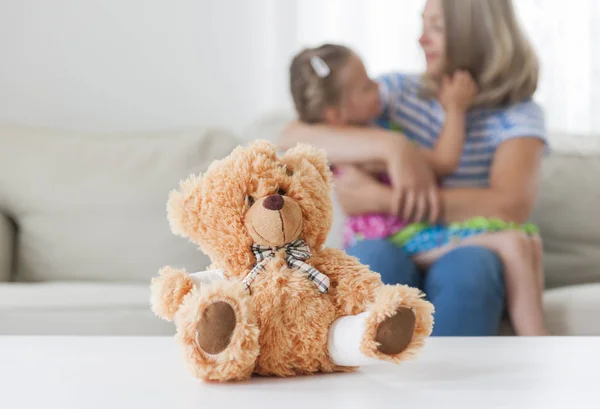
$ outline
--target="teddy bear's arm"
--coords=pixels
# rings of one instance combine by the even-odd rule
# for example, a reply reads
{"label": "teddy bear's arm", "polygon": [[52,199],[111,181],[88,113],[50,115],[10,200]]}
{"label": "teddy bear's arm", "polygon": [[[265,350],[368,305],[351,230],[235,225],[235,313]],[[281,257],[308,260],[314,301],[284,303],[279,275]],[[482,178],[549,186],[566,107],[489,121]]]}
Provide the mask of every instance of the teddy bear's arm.
{"label": "teddy bear's arm", "polygon": [[373,272],[366,266],[360,263],[356,258],[349,256],[344,252],[338,249],[329,248],[322,251],[312,257],[311,264],[317,269],[328,276],[331,282],[330,293],[335,298],[335,302],[339,312],[342,315],[353,315],[358,314],[366,310],[368,306],[375,298],[375,293],[377,289],[383,285],[379,274]]}
{"label": "teddy bear's arm", "polygon": [[194,286],[194,282],[191,276],[184,269],[176,269],[169,266],[165,266],[159,271],[159,275],[152,278],[150,287],[151,293],[151,307],[154,313],[161,318],[168,321],[173,321],[176,314],[185,296],[191,291]]}

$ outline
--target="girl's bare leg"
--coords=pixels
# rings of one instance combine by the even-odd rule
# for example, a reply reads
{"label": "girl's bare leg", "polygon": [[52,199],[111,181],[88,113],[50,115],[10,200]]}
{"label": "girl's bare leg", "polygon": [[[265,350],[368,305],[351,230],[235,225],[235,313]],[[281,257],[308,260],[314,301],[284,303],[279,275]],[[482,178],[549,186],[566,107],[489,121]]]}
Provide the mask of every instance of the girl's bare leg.
{"label": "girl's bare leg", "polygon": [[506,237],[497,250],[505,265],[505,278],[507,294],[508,309],[514,329],[517,335],[549,335],[544,323],[543,306],[543,273],[541,259],[541,245],[539,239],[529,237],[522,233],[514,232],[521,236],[511,237]]}
{"label": "girl's bare leg", "polygon": [[531,244],[533,248],[534,262],[534,268],[538,275],[539,287],[543,290],[545,287],[545,280],[543,268],[543,248],[541,238],[538,236],[531,236]]}
{"label": "girl's bare leg", "polygon": [[542,252],[540,239],[536,237],[531,237],[521,232],[515,231],[506,231],[477,235],[426,253],[420,254],[415,257],[415,262],[421,267],[427,267],[449,251],[461,246],[482,246],[490,249],[498,254],[504,264],[507,299],[507,306],[516,335],[548,335],[544,322],[542,302],[543,287]]}

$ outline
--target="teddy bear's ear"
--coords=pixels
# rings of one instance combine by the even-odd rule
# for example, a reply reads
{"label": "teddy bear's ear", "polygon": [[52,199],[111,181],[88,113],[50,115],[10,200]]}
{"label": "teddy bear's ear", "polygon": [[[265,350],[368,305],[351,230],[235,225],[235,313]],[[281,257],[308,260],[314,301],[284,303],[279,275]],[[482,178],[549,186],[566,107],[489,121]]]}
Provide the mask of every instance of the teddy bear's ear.
{"label": "teddy bear's ear", "polygon": [[188,273],[168,267],[165,267],[159,271],[159,276],[152,278],[150,287],[151,291],[151,307],[153,312],[162,319],[169,321],[173,320],[186,295],[191,291],[194,286],[194,282]]}
{"label": "teddy bear's ear", "polygon": [[288,163],[294,169],[301,165],[302,161],[307,161],[314,167],[323,178],[325,182],[329,184],[332,179],[332,173],[328,161],[326,152],[311,145],[307,144],[299,144],[286,152],[282,158],[283,162]]}
{"label": "teddy bear's ear", "polygon": [[200,207],[202,179],[202,175],[193,175],[181,182],[179,189],[171,191],[167,202],[167,214],[172,233],[189,238],[198,227],[200,211]]}

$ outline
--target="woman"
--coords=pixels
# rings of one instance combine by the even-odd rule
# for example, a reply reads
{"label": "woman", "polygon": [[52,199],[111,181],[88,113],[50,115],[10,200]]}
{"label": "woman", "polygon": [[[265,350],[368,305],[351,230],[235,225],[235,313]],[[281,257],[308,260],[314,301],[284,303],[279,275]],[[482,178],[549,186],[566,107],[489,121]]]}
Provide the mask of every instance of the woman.
{"label": "woman", "polygon": [[[348,215],[380,212],[402,214],[406,219],[454,222],[478,216],[495,217],[520,223],[527,222],[537,196],[540,165],[545,146],[545,131],[542,110],[530,99],[537,88],[538,64],[533,51],[518,26],[510,0],[428,0],[423,13],[423,31],[420,41],[427,63],[426,73],[419,78],[397,73],[383,76],[379,81],[383,107],[382,119],[399,124],[405,136],[383,129],[308,125],[295,122],[289,125],[280,138],[281,149],[287,149],[301,141],[326,149],[333,165],[343,170],[336,180],[336,194]],[[464,247],[450,252],[435,262],[423,275],[410,258],[387,240],[363,240],[347,251],[381,274],[385,283],[403,283],[423,289],[436,308],[434,335],[495,335],[504,307],[503,267],[496,253],[480,247]],[[433,173],[414,144],[431,148],[441,132],[445,113],[436,98],[439,85],[444,77],[461,69],[471,72],[479,87],[474,107],[465,118],[467,133],[460,168],[443,181],[442,189],[438,189]],[[385,164],[393,187],[380,184],[356,165]]]}

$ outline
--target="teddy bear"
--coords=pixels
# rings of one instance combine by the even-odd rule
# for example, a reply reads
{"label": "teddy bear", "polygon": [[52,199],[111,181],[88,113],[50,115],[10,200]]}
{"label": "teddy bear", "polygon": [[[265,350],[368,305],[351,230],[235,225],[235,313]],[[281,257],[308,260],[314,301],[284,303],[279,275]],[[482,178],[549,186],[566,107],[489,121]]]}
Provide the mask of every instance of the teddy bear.
{"label": "teddy bear", "polygon": [[325,152],[310,145],[299,144],[281,155],[269,141],[259,140],[244,146],[238,146],[225,158],[214,161],[203,174],[191,176],[170,193],[167,202],[167,217],[172,232],[189,240],[210,258],[212,265],[205,271],[191,274],[181,269],[165,266],[151,280],[151,309],[160,318],[174,322],[177,340],[183,351],[183,358],[194,376],[205,381],[243,381],[254,375],[287,377],[325,372],[349,372],[368,364],[387,362],[396,363],[412,358],[422,349],[433,328],[433,306],[418,289],[403,285],[384,285],[379,275],[341,250],[324,246],[333,220],[332,175]]}

